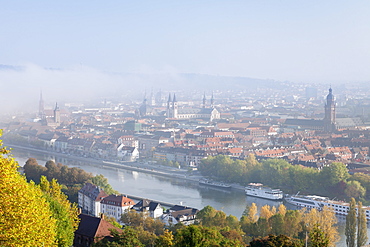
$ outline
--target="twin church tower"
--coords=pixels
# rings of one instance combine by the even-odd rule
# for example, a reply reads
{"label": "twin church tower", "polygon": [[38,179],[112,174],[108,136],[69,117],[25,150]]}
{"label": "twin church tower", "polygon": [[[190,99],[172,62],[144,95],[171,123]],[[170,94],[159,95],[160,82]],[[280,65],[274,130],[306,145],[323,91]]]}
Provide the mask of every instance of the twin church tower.
{"label": "twin church tower", "polygon": [[58,105],[57,102],[53,111],[53,115],[52,120],[47,118],[44,107],[44,101],[42,96],[42,92],[40,92],[39,109],[38,116],[42,124],[45,125],[56,127],[60,125],[61,121],[60,116],[60,110]]}

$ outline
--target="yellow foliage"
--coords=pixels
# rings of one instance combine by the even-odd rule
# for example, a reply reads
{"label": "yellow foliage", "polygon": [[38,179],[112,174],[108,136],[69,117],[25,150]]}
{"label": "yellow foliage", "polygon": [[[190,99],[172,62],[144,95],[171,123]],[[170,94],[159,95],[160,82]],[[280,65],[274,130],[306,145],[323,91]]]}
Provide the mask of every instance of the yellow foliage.
{"label": "yellow foliage", "polygon": [[285,216],[287,210],[286,209],[285,205],[284,204],[280,204],[278,208],[278,214],[282,214],[280,215]]}
{"label": "yellow foliage", "polygon": [[248,215],[248,219],[253,223],[257,222],[258,218],[257,212],[258,214],[258,209],[255,203],[252,203],[250,208],[249,209]]}
{"label": "yellow foliage", "polygon": [[[266,205],[262,206],[262,207],[260,211],[260,217],[265,218],[267,221],[271,216],[275,215],[274,214],[270,208],[270,206],[269,205]],[[276,208],[275,211],[276,213]]]}
{"label": "yellow foliage", "polygon": [[339,236],[336,225],[337,221],[334,211],[331,207],[324,206],[322,210],[323,211],[317,211],[316,209],[312,209],[303,215],[303,219],[308,231],[312,230],[315,224],[318,224],[320,228],[328,238],[329,240],[329,246],[335,246],[336,242],[338,242],[339,238]]}
{"label": "yellow foliage", "polygon": [[0,203],[0,246],[56,246],[55,238],[56,220],[52,218],[48,203],[46,201],[41,190],[32,183],[27,183],[26,178],[17,172],[18,165],[16,161],[8,155],[9,151],[1,147],[0,143],[1,152],[0,157],[0,190],[2,195],[2,199]]}

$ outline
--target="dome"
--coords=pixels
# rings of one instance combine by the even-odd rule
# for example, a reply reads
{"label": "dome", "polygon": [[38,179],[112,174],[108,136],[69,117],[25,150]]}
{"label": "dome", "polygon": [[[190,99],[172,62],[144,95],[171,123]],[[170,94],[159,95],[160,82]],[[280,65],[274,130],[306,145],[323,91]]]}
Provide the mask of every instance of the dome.
{"label": "dome", "polygon": [[327,96],[327,100],[334,100],[334,97],[332,93],[332,89],[330,87],[329,92],[329,94]]}

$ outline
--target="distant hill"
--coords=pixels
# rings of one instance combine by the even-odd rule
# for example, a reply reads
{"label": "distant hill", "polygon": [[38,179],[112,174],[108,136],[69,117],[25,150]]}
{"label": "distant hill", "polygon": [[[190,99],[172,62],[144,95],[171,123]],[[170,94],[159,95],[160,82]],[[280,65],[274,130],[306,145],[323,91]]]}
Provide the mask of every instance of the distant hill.
{"label": "distant hill", "polygon": [[17,66],[7,65],[0,64],[0,70],[14,70],[18,71],[22,70],[22,67],[21,66]]}

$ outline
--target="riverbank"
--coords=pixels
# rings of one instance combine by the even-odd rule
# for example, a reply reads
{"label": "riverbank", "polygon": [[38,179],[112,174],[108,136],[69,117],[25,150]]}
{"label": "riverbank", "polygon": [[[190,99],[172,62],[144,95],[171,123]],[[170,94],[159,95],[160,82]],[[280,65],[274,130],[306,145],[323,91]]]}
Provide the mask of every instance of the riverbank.
{"label": "riverbank", "polygon": [[[98,160],[90,158],[71,155],[52,151],[48,150],[42,150],[18,145],[3,143],[10,148],[24,150],[34,152],[62,157],[68,159],[72,159],[84,162],[90,163],[94,166],[110,169],[119,169],[128,170],[150,174],[163,177],[174,178],[188,181],[196,183],[199,183],[199,180],[205,178],[198,171],[194,171],[190,172],[186,169],[177,168],[164,166],[153,163],[147,162],[122,162],[102,160]],[[231,184],[231,188],[237,190],[244,190],[244,186],[237,184]]]}

